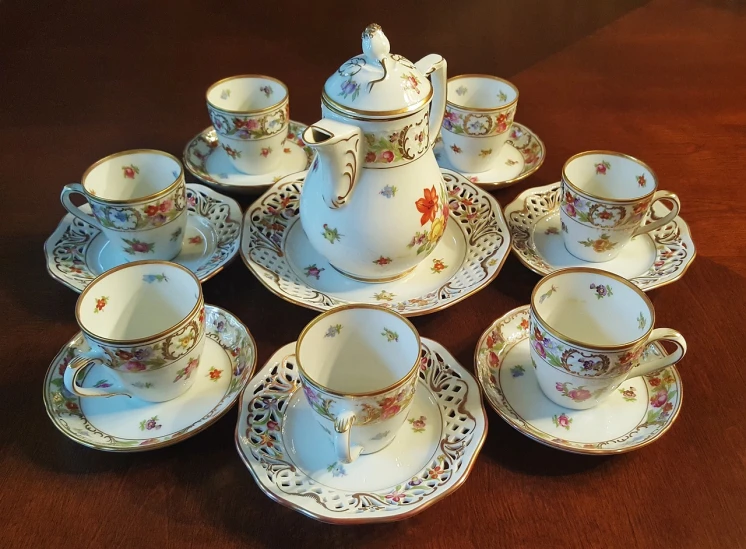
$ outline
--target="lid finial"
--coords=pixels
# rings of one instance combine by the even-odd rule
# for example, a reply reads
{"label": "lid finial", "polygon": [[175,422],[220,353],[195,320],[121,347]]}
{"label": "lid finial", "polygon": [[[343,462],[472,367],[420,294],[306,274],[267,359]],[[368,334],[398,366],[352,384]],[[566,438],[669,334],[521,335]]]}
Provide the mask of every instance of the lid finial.
{"label": "lid finial", "polygon": [[380,62],[390,54],[390,44],[388,39],[383,32],[380,25],[374,23],[367,26],[362,35],[362,48],[367,61],[372,62]]}

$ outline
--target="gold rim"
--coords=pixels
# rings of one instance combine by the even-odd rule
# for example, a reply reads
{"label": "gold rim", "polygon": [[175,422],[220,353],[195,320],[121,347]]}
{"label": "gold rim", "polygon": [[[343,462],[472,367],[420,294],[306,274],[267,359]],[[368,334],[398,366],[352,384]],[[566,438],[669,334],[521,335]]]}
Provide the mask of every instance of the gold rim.
{"label": "gold rim", "polygon": [[486,79],[498,81],[507,85],[514,91],[515,97],[512,101],[494,108],[487,108],[467,107],[446,99],[447,104],[457,109],[470,112],[494,112],[503,110],[517,103],[519,95],[519,92],[516,86],[509,81],[492,75],[482,74],[465,74],[449,78],[447,81],[446,88],[448,88],[448,84],[457,80],[465,78],[473,78]]}
{"label": "gold rim", "polygon": [[[105,272],[94,279],[81,293],[76,303],[75,314],[76,321],[83,332],[99,342],[121,346],[131,346],[138,344],[155,341],[163,337],[170,332],[176,330],[191,321],[192,318],[204,304],[201,282],[191,270],[177,263],[160,260],[142,260],[117,266]],[[191,311],[182,319],[172,326],[156,334],[149,336],[130,340],[104,338],[91,332],[84,327],[80,315],[80,310],[85,297],[96,286],[97,282],[102,281],[108,276],[128,267],[147,265],[145,264],[156,264],[171,267],[175,267],[187,273],[193,279],[197,286],[198,290],[198,297],[195,305]]]}
{"label": "gold rim", "polygon": [[[324,523],[343,525],[368,524],[377,523],[395,522],[409,518],[420,513],[454,492],[464,484],[470,475],[485,441],[489,425],[485,405],[480,393],[480,384],[477,377],[462,366],[463,371],[458,374],[468,374],[475,382],[477,393],[477,398],[482,415],[484,425],[482,435],[475,444],[475,449],[463,474],[454,483],[419,506],[401,514],[371,518],[336,519],[316,513],[276,494],[263,484],[252,466],[241,445],[239,429],[242,417],[244,391],[241,391],[239,402],[239,412],[234,433],[234,442],[239,455],[258,486],[269,498],[275,502],[309,517]],[[439,405],[440,416],[444,415]]]}
{"label": "gold rim", "polygon": [[[650,197],[654,194],[658,187],[658,180],[657,176],[650,166],[644,162],[632,156],[622,153],[605,150],[592,150],[579,153],[569,158],[565,163],[562,169],[562,181],[577,192],[585,196],[601,202],[605,202],[623,204],[628,204],[638,202]],[[654,183],[652,190],[640,197],[620,199],[601,197],[580,188],[572,183],[566,172],[567,168],[571,162],[582,157],[592,155],[603,155],[620,157],[635,162],[650,172]]]}
{"label": "gold rim", "polygon": [[[52,361],[45,377],[42,396],[47,414],[55,427],[64,435],[75,442],[89,448],[114,453],[135,453],[158,449],[173,445],[190,438],[208,428],[225,415],[242,396],[243,389],[251,379],[257,364],[256,344],[252,334],[248,329],[236,316],[217,306],[205,305],[213,309],[219,310],[235,320],[238,325],[246,331],[253,349],[253,359],[251,365],[247,367],[241,377],[242,382],[240,388],[230,402],[227,403],[223,410],[212,416],[199,427],[185,433],[177,438],[146,446],[122,447],[103,446],[77,437],[74,433],[68,432],[57,422],[52,403],[50,403],[47,395],[50,375],[60,353]],[[71,347],[78,337],[77,333],[72,339],[68,341],[60,352]],[[228,350],[218,344],[230,361],[232,358]],[[141,440],[139,439],[123,439],[127,440]]]}
{"label": "gold rim", "polygon": [[[676,380],[679,399],[678,407],[668,423],[663,429],[650,439],[643,443],[614,450],[604,449],[589,449],[569,447],[540,437],[530,430],[546,434],[538,429],[520,424],[518,420],[508,414],[503,410],[502,406],[494,401],[492,395],[488,390],[482,374],[486,370],[479,358],[479,351],[488,334],[503,321],[524,311],[529,312],[530,305],[524,305],[507,312],[491,324],[480,337],[474,355],[474,366],[477,379],[481,389],[494,411],[514,429],[529,438],[544,445],[571,453],[587,455],[612,455],[625,453],[636,450],[656,441],[666,433],[675,422],[681,410],[683,403],[683,386],[681,378],[675,365],[668,366]],[[516,341],[506,346],[499,353],[504,356],[521,341],[528,338],[528,334]],[[667,357],[665,349],[658,343],[652,344]],[[503,360],[501,359],[499,368],[501,368]],[[525,419],[521,420],[526,423]]]}
{"label": "gold rim", "polygon": [[[184,167],[180,161],[174,156],[166,152],[153,149],[133,149],[112,154],[99,160],[87,168],[81,179],[81,185],[86,193],[86,198],[92,201],[119,205],[141,203],[150,201],[160,197],[175,189],[179,183],[185,182],[184,177]],[[118,200],[103,198],[91,193],[86,186],[86,179],[90,174],[91,171],[104,163],[119,157],[133,154],[154,154],[167,157],[174,161],[178,166],[179,170],[179,174],[174,181],[165,188],[155,193],[134,199]]]}
{"label": "gold rim", "polygon": [[[327,94],[325,88],[322,92],[322,103],[329,108],[339,114],[356,119],[373,119],[377,121],[398,119],[420,110],[431,101],[433,94],[432,86],[428,95],[416,103],[403,108],[385,111],[369,111],[345,106],[335,101]],[[395,115],[395,118],[383,119],[379,117],[390,117]]]}
{"label": "gold rim", "polygon": [[[289,91],[286,85],[281,81],[273,77],[259,74],[244,74],[228,77],[220,80],[214,83],[207,89],[206,96],[206,100],[209,106],[219,111],[232,114],[239,114],[254,115],[267,113],[289,102]],[[209,100],[210,92],[216,87],[229,81],[238,79],[264,79],[273,81],[281,86],[285,92],[285,96],[277,102],[265,108],[253,110],[234,110],[223,108],[214,104]]]}
{"label": "gold rim", "polygon": [[[411,380],[412,376],[416,374],[419,368],[420,352],[422,345],[420,336],[417,330],[409,320],[396,312],[376,305],[368,304],[347,304],[330,309],[314,318],[302,331],[298,337],[295,351],[296,361],[300,374],[316,388],[324,392],[341,397],[366,397],[384,394],[401,386]],[[300,355],[301,346],[304,338],[313,327],[329,316],[349,309],[366,309],[379,311],[391,316],[403,322],[415,336],[417,344],[417,354],[413,364],[409,371],[393,384],[383,388],[365,392],[341,392],[330,388],[313,379],[303,367]]]}
{"label": "gold rim", "polygon": [[[613,273],[597,269],[584,267],[571,267],[555,271],[539,281],[532,292],[530,300],[532,313],[551,334],[569,344],[583,347],[588,349],[605,351],[610,350],[618,350],[634,346],[648,338],[655,325],[655,311],[652,303],[644,292],[626,279]],[[565,335],[548,324],[538,311],[535,303],[538,291],[551,279],[571,273],[586,273],[601,277],[609,277],[631,289],[640,297],[647,306],[650,314],[650,326],[644,334],[633,341],[611,345],[598,345],[580,341]]]}
{"label": "gold rim", "polygon": [[416,265],[408,269],[404,272],[399,274],[384,278],[372,278],[360,277],[351,274],[337,267],[330,263],[331,267],[344,276],[356,281],[367,283],[381,283],[381,284],[398,280],[405,277],[413,271],[417,266]]}

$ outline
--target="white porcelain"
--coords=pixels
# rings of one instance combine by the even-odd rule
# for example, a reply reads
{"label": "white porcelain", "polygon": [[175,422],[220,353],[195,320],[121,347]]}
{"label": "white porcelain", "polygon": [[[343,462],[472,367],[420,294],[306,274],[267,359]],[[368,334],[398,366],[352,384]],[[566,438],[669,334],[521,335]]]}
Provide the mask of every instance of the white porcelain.
{"label": "white porcelain", "polygon": [[[529,351],[529,306],[523,306],[507,313],[492,324],[480,338],[475,351],[475,370],[486,399],[500,416],[510,425],[523,434],[545,445],[573,453],[597,455],[622,453],[640,448],[655,441],[669,429],[680,412],[683,394],[682,381],[675,366],[671,366],[656,374],[649,374],[628,379],[610,396],[594,409],[580,411],[567,409],[547,399],[539,387]],[[653,343],[644,350],[641,359],[642,364],[666,357],[666,350],[658,343]]]}
{"label": "white porcelain", "polygon": [[[67,366],[63,379],[66,390],[78,397],[109,397],[116,395],[135,397],[151,402],[167,401],[179,396],[190,389],[199,374],[200,357],[204,346],[205,325],[203,296],[200,283],[191,271],[174,263],[159,261],[142,261],[115,267],[97,278],[80,294],[76,305],[75,316],[90,350],[76,355]],[[106,365],[110,376],[118,381],[121,389],[84,388],[77,385],[76,381],[92,363]]]}
{"label": "white porcelain", "polygon": [[[72,359],[89,349],[83,334],[79,332],[62,348],[50,365],[44,380],[43,396],[48,415],[57,429],[73,441],[88,447],[111,452],[132,452],[156,449],[183,441],[213,424],[230,409],[251,377],[256,364],[256,346],[250,332],[235,316],[215,306],[205,305],[206,335],[201,367],[192,387],[187,393],[167,402],[155,403],[122,396],[107,398],[79,398],[65,389],[63,379],[64,371]],[[108,368],[99,363],[90,367],[80,383],[83,389],[108,388],[116,392],[124,389]]]}
{"label": "white porcelain", "polygon": [[[678,197],[669,191],[657,191],[657,178],[650,168],[642,162],[629,156],[609,151],[589,151],[574,156],[568,160],[563,168],[562,179],[562,198],[560,210],[563,240],[568,251],[581,260],[592,262],[602,262],[614,259],[633,237],[652,231],[669,223],[678,215],[680,204]],[[660,219],[646,221],[651,205],[663,199],[671,205],[670,213]]]}
{"label": "white porcelain", "polygon": [[[182,165],[176,158],[165,152],[144,149],[120,152],[100,160],[87,169],[80,182],[63,186],[61,201],[64,207],[73,215],[102,231],[123,259],[132,260],[152,259],[171,260],[180,253],[182,243],[181,239],[187,224],[184,175]],[[91,214],[72,203],[71,198],[74,193],[83,195],[90,206]]]}
{"label": "white porcelain", "polygon": [[220,144],[234,168],[241,172],[252,175],[261,175],[271,173],[278,168],[283,158],[289,119],[289,93],[285,84],[275,78],[259,75],[240,75],[223,79],[211,85],[206,94],[208,112]]}
{"label": "white porcelain", "polygon": [[[238,254],[242,219],[242,212],[237,202],[200,184],[186,184],[187,224],[182,238],[183,244],[180,253],[172,261],[188,268],[203,282],[211,278],[226,266]],[[98,276],[109,269],[128,262],[114,247],[101,230],[69,214],[62,219],[54,232],[44,244],[47,268],[50,275],[75,291],[80,292]],[[85,213],[90,211],[89,205],[82,205],[81,210]]]}
{"label": "white porcelain", "polygon": [[420,350],[420,337],[413,325],[395,312],[371,305],[346,305],[326,312],[318,316],[305,327],[297,340],[295,356],[304,392],[317,420],[333,442],[338,461],[349,464],[361,455],[378,452],[392,442],[406,419],[416,389]]}
{"label": "white porcelain", "polygon": [[322,311],[338,305],[353,303],[368,303],[382,305],[409,317],[438,311],[472,295],[483,288],[495,278],[500,270],[510,247],[508,233],[499,205],[492,196],[455,173],[444,170],[443,175],[447,188],[450,221],[442,238],[426,262],[421,263],[407,276],[382,285],[353,280],[335,270],[322,255],[311,246],[298,220],[300,216],[299,200],[304,184],[304,174],[289,176],[276,184],[248,208],[245,215],[241,247],[241,257],[253,274],[271,291],[280,297],[295,304]]}
{"label": "white porcelain", "polygon": [[[686,355],[687,344],[680,332],[667,328],[654,328],[655,314],[653,304],[642,291],[622,277],[598,269],[574,268],[555,272],[543,278],[535,287],[531,297],[529,336],[532,360],[540,387],[549,399],[562,406],[574,409],[586,409],[596,406],[616,391],[628,378],[657,372],[679,362]],[[665,357],[638,365],[644,348],[657,341],[665,341],[675,345],[676,351]]]}
{"label": "white porcelain", "polygon": [[323,441],[324,433],[302,392],[298,367],[292,359],[295,343],[285,345],[274,354],[242,393],[235,436],[238,451],[258,485],[272,499],[319,521],[343,524],[368,523],[400,520],[413,516],[450,494],[466,481],[486,435],[487,421],[476,380],[441,345],[423,338],[419,372],[419,384],[414,396],[406,423],[392,443],[377,453],[362,456],[351,464],[339,463],[331,442]]}
{"label": "white porcelain", "polygon": [[477,173],[489,171],[497,166],[502,150],[508,139],[517,108],[519,94],[517,88],[509,82],[495,76],[474,74],[451,77],[447,84],[447,103],[441,133],[444,145],[443,149],[450,165],[460,172]]}
{"label": "white porcelain", "polygon": [[[486,171],[478,173],[466,171],[459,172],[473,183],[484,189],[491,190],[507,187],[524,179],[538,170],[543,163],[546,155],[546,149],[544,144],[533,131],[521,124],[513,122],[507,141],[499,151],[491,168]],[[449,170],[458,171],[450,162],[445,152],[442,137],[438,136],[433,149],[438,165]]]}
{"label": "white porcelain", "polygon": [[298,122],[290,121],[282,156],[276,169],[270,173],[258,175],[249,175],[235,169],[225,151],[219,144],[216,130],[211,126],[199,133],[186,145],[183,155],[184,164],[192,174],[206,184],[225,192],[250,194],[265,191],[275,182],[287,175],[307,170],[316,156],[312,149],[305,144],[300,136],[307,126]]}
{"label": "white porcelain", "polygon": [[[578,259],[567,251],[562,240],[560,215],[561,187],[559,183],[527,189],[505,208],[505,216],[510,228],[512,250],[523,264],[540,275],[546,275],[563,268],[572,267],[590,266],[622,276],[644,291],[652,290],[680,279],[696,257],[696,251],[687,223],[678,216],[665,225],[633,238],[615,259],[601,263],[591,263]],[[653,219],[664,218],[671,211],[660,201],[652,204],[650,214]]]}
{"label": "white porcelain", "polygon": [[401,56],[389,53],[389,42],[378,25],[369,25],[363,34],[363,54],[346,62],[327,80],[322,98],[322,119],[305,130],[302,138],[318,155],[306,177],[301,199],[303,214],[301,222],[309,243],[339,271],[354,279],[372,282],[386,282],[405,275],[429,257],[445,232],[448,219],[446,188],[431,148],[439,130],[445,102],[446,63],[440,55],[429,55],[414,64]]}

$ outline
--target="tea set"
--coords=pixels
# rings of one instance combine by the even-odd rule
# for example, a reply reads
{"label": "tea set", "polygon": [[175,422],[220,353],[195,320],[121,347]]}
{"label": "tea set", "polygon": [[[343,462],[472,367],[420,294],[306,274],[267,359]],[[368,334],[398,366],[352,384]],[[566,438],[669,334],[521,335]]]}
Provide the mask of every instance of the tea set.
{"label": "tea set", "polygon": [[[183,164],[169,153],[145,149],[117,153],[92,164],[78,183],[63,186],[61,201],[69,213],[44,245],[50,275],[80,293],[74,314],[81,330],[55,356],[44,379],[44,398],[49,418],[64,435],[85,446],[112,452],[145,451],[177,443],[210,426],[239,400],[236,449],[260,488],[272,499],[323,522],[347,524],[401,520],[428,508],[465,482],[487,434],[487,420],[481,394],[505,421],[526,436],[563,451],[591,454],[625,453],[655,441],[674,423],[681,406],[682,382],[675,366],[687,352],[685,337],[672,329],[655,327],[655,310],[644,291],[677,280],[696,256],[676,195],[660,189],[654,171],[633,157],[609,151],[582,152],[566,162],[560,183],[525,191],[503,211],[487,190],[515,183],[538,169],[546,155],[543,142],[515,119],[519,93],[513,83],[487,74],[447,77],[444,57],[432,53],[415,63],[390,52],[389,42],[379,25],[369,25],[362,34],[362,53],[345,62],[323,85],[320,120],[308,126],[289,120],[289,88],[273,77],[249,74],[222,79],[208,88],[206,102],[211,125],[187,144],[183,157],[185,167],[207,185],[231,192],[264,192],[243,214],[235,201],[206,186],[185,183]],[[529,303],[498,318],[477,341],[474,377],[440,343],[422,337],[407,317],[436,312],[473,295],[497,277],[510,247],[525,265],[544,276],[535,286]],[[256,372],[256,345],[248,328],[233,313],[205,303],[200,285],[238,255],[267,289],[287,301],[322,312]],[[75,207],[70,195],[82,194],[87,203]]]}

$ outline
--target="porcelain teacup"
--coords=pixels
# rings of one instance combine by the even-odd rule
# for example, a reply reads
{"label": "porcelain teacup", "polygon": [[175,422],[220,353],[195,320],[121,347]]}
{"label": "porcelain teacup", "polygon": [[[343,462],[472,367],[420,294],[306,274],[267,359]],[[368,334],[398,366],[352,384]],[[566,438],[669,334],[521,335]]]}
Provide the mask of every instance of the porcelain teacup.
{"label": "porcelain teacup", "polygon": [[[541,390],[552,401],[567,408],[584,409],[596,406],[616,390],[627,378],[650,374],[677,363],[686,354],[686,341],[679,332],[666,328],[654,328],[655,316],[654,307],[646,295],[637,287],[621,277],[604,271],[587,268],[569,268],[552,273],[538,282],[531,296],[529,334],[531,356]],[[646,347],[656,341],[666,341],[676,345],[676,350],[669,355],[640,363],[640,359]]]}
{"label": "porcelain teacup", "polygon": [[[159,261],[138,261],[113,268],[96,278],[80,295],[76,307],[76,319],[91,350],[78,353],[67,365],[63,379],[68,391],[80,397],[108,397],[117,395],[134,396],[146,401],[159,402],[176,398],[191,388],[196,378],[205,335],[204,305],[200,282],[191,271],[175,263]],[[82,388],[77,381],[90,363],[102,363],[123,387],[123,391],[113,391],[100,388]]]}
{"label": "porcelain teacup", "polygon": [[502,148],[508,139],[517,108],[518,90],[512,83],[497,77],[488,75],[460,75],[449,79],[447,85],[447,99],[441,134],[446,155],[451,165],[459,171],[471,173],[484,172],[494,167]]}
{"label": "porcelain teacup", "polygon": [[[183,166],[174,156],[161,151],[142,149],[117,153],[100,160],[87,169],[79,183],[68,184],[62,189],[61,202],[71,214],[101,230],[114,248],[128,260],[150,259],[171,260],[180,253],[187,221],[186,190]],[[71,194],[82,194],[91,207],[92,215],[86,213],[72,203]]]}
{"label": "porcelain teacup", "polygon": [[260,175],[274,171],[280,164],[283,154],[283,146],[287,136],[289,121],[289,92],[284,83],[272,77],[257,75],[241,75],[226,78],[215,83],[208,88],[206,96],[208,112],[220,144],[228,156],[231,163],[238,171],[253,175]]}
{"label": "porcelain teacup", "polygon": [[[562,196],[560,209],[563,239],[568,252],[582,260],[592,262],[602,262],[614,259],[633,237],[656,229],[668,223],[678,215],[681,203],[675,194],[664,190],[657,191],[658,181],[651,168],[644,163],[630,156],[610,151],[588,151],[573,156],[564,165],[562,175]],[[671,211],[662,218],[645,223],[653,203],[659,200],[665,200],[671,204]]]}
{"label": "porcelain teacup", "polygon": [[420,338],[414,326],[403,317],[392,311],[372,305],[348,305],[335,308],[318,316],[306,326],[297,340],[295,356],[304,393],[318,422],[331,438],[339,461],[349,463],[360,455],[377,452],[390,444],[405,421],[417,386],[420,356]]}

